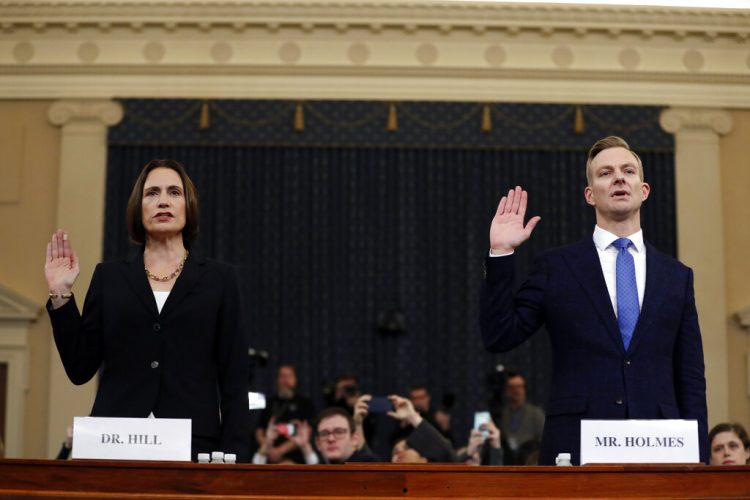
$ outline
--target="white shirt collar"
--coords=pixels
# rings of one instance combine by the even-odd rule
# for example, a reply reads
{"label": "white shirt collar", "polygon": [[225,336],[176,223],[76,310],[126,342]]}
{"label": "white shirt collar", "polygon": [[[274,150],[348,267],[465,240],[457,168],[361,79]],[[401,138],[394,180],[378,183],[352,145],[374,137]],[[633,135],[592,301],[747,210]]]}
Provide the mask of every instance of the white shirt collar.
{"label": "white shirt collar", "polygon": [[[600,251],[606,250],[613,242],[620,237],[603,229],[596,225],[593,235],[593,239],[596,246]],[[631,241],[636,251],[641,253],[644,249],[643,233],[641,229],[631,235],[627,236]]]}

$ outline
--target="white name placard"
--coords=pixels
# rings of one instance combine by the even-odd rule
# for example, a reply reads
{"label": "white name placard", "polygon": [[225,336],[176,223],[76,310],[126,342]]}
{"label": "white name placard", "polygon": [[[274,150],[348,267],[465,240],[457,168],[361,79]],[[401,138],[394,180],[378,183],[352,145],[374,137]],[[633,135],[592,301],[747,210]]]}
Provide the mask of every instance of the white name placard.
{"label": "white name placard", "polygon": [[590,463],[696,463],[700,462],[697,421],[693,420],[581,420],[581,464]]}
{"label": "white name placard", "polygon": [[177,461],[191,461],[191,419],[141,418],[78,417],[74,417],[72,459],[160,460]]}

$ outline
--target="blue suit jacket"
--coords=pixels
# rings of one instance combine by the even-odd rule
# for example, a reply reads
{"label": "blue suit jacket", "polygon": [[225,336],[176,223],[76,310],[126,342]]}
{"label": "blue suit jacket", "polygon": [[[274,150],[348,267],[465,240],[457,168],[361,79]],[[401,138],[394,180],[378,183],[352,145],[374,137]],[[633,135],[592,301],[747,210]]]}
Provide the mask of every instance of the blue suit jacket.
{"label": "blue suit jacket", "polygon": [[487,258],[480,307],[482,336],[486,348],[493,352],[507,351],[522,343],[545,324],[550,336],[553,358],[552,386],[543,435],[540,464],[553,464],[557,452],[572,452],[573,463],[579,463],[581,419],[697,419],[701,461],[708,461],[706,393],[702,345],[694,299],[692,270],[646,243],[646,287],[640,316],[629,348],[626,352],[604,279],[599,258],[592,238],[588,237],[578,243],[541,254],[536,260],[532,273],[517,292],[513,294],[514,272],[514,256]]}

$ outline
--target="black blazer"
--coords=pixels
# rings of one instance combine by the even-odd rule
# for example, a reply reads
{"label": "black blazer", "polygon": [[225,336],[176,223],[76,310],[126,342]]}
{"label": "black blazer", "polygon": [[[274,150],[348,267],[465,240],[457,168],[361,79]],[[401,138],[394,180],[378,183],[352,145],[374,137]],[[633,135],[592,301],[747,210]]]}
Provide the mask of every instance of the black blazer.
{"label": "black blazer", "polygon": [[55,311],[48,302],[55,342],[67,375],[74,384],[85,384],[101,369],[99,384],[91,416],[146,417],[151,413],[161,418],[188,418],[192,420],[193,453],[218,450],[237,454],[239,461],[249,460],[248,399],[248,338],[242,315],[242,307],[238,277],[234,267],[191,253],[160,314],[144,270],[143,254],[139,253],[125,260],[97,264],[84,302],[83,315],[79,314],[73,299]]}
{"label": "black blazer", "polygon": [[486,274],[481,293],[481,327],[484,344],[492,352],[507,351],[520,344],[545,325],[550,336],[553,359],[552,385],[541,445],[540,464],[553,464],[557,453],[570,451],[574,464],[579,461],[581,419],[697,419],[701,460],[708,460],[706,392],[702,344],[694,297],[692,270],[646,243],[646,284],[642,308],[629,348],[625,350],[593,240],[590,236],[575,244],[546,252],[537,258],[533,272],[517,292],[513,294],[514,272],[514,256],[486,258]]}

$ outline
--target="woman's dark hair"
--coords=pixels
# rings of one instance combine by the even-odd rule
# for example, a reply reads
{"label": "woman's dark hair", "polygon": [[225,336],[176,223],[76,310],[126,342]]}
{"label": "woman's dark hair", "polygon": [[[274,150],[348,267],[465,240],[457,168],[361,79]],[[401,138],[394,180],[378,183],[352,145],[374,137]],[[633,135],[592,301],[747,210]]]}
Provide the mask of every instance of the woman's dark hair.
{"label": "woman's dark hair", "polygon": [[142,219],[142,203],[144,186],[149,173],[156,168],[167,168],[177,172],[183,184],[185,200],[185,225],[182,232],[184,246],[188,249],[198,236],[199,230],[199,209],[197,191],[193,183],[187,174],[183,165],[175,160],[163,159],[155,159],[147,163],[139,174],[129,198],[126,213],[126,222],[130,239],[135,243],[141,245],[145,243],[146,235]]}
{"label": "woman's dark hair", "polygon": [[745,450],[750,450],[750,438],[744,427],[738,423],[719,423],[712,428],[709,433],[709,447],[711,447],[714,439],[717,434],[724,432],[731,432],[736,434],[739,438]]}

